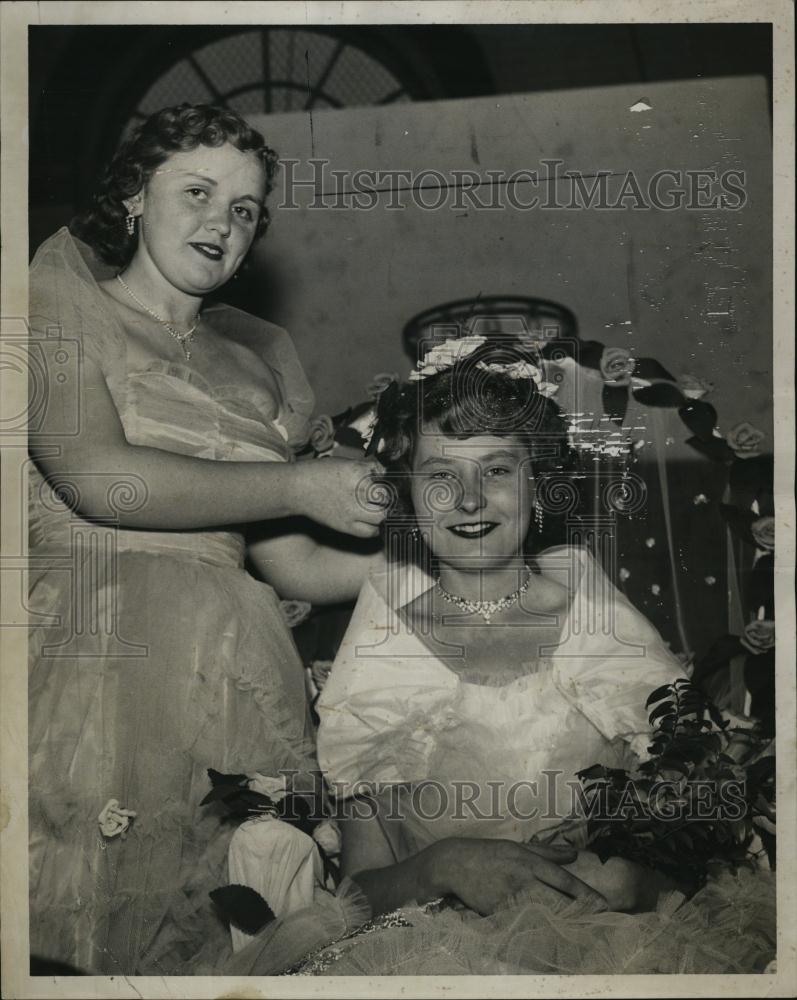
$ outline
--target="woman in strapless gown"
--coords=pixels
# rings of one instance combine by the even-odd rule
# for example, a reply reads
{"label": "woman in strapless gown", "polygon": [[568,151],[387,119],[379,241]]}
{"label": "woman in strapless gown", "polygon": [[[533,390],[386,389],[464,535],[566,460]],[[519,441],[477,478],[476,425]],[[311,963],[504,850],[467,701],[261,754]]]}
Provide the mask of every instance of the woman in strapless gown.
{"label": "woman in strapless gown", "polygon": [[[354,596],[374,556],[319,544],[300,532],[247,534],[242,526],[299,515],[362,539],[376,535],[383,512],[354,495],[369,466],[333,460],[294,463],[293,451],[306,440],[314,398],[285,331],[223,304],[201,309],[203,297],[231,278],[255,238],[264,231],[275,156],[236,114],[211,108],[183,106],[154,114],[117,154],[93,215],[82,228],[94,249],[62,228],[37,251],[31,272],[32,396],[45,402],[31,417],[29,765],[31,954],[91,973],[159,975],[210,968],[229,936],[207,893],[224,882],[229,832],[215,808],[199,806],[209,789],[207,768],[245,774],[293,771],[300,786],[315,766],[302,667],[276,595],[319,602]],[[266,582],[243,569],[247,554]]]}
{"label": "woman in strapless gown", "polygon": [[[676,885],[660,871],[616,855],[602,863],[591,849],[579,771],[596,764],[632,771],[652,750],[647,698],[656,688],[687,683],[682,666],[647,620],[613,586],[598,560],[583,543],[536,550],[535,483],[557,444],[565,454],[563,424],[533,357],[525,349],[473,336],[434,347],[407,384],[379,397],[374,437],[396,490],[388,552],[402,556],[369,577],[316,707],[319,715],[318,758],[333,793],[342,834],[341,883],[334,895],[317,879],[302,899],[283,900],[284,868],[301,835],[278,837],[265,821],[246,824],[231,844],[231,866],[267,900],[279,904],[278,918],[241,946],[225,969],[235,974],[421,975],[763,972],[775,955],[775,898],[773,873],[744,865],[713,878],[689,900],[697,885]],[[611,557],[611,535],[595,530],[597,554]]]}

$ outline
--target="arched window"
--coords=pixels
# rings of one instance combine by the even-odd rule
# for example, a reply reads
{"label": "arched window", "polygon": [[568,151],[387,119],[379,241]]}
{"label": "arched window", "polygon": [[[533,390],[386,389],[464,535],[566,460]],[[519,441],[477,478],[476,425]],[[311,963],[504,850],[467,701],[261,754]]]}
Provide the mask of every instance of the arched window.
{"label": "arched window", "polygon": [[289,27],[251,28],[211,41],[180,58],[151,85],[140,101],[133,116],[133,124],[159,108],[184,101],[222,105],[242,114],[273,113],[396,103],[414,99],[412,81],[401,78],[398,67],[390,65],[343,34]]}

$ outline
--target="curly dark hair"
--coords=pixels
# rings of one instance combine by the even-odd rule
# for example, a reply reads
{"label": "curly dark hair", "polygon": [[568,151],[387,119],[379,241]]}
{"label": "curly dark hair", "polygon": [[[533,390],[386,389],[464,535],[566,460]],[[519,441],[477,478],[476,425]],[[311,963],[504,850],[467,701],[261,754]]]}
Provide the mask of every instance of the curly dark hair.
{"label": "curly dark hair", "polygon": [[[428,564],[430,554],[418,540],[411,496],[411,475],[416,445],[424,427],[430,427],[452,438],[465,439],[479,435],[511,437],[527,445],[534,474],[574,467],[577,458],[569,446],[567,422],[553,399],[541,393],[532,378],[513,378],[504,367],[522,361],[539,367],[540,361],[517,342],[488,340],[471,354],[447,368],[414,381],[390,384],[377,399],[375,429],[368,451],[370,455],[376,455],[385,468],[391,506],[385,525],[391,555]],[[503,366],[499,369],[483,368],[482,364]]]}
{"label": "curly dark hair", "polygon": [[[120,267],[129,264],[136,247],[136,238],[127,233],[125,223],[127,212],[123,201],[139,193],[156,170],[174,153],[193,150],[200,145],[216,147],[229,143],[240,151],[253,153],[263,165],[266,182],[266,194],[271,193],[277,168],[277,153],[265,144],[263,136],[248,125],[242,117],[230,110],[208,105],[183,104],[158,111],[141,124],[120,146],[101,179],[98,191],[89,210],[74,220],[70,227],[74,234],[89,244],[106,263]],[[269,224],[269,213],[264,206],[257,223],[255,241],[264,234]]]}

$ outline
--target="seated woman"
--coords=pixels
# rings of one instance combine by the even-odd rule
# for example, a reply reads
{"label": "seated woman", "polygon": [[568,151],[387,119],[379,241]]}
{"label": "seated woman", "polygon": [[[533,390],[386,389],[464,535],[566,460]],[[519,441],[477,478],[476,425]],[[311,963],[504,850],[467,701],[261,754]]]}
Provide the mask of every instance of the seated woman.
{"label": "seated woman", "polygon": [[[475,337],[428,357],[406,385],[389,389],[380,398],[371,451],[377,451],[398,494],[389,519],[388,567],[367,583],[319,703],[318,760],[340,805],[344,890],[338,914],[316,893],[314,925],[310,909],[294,914],[241,954],[238,971],[266,972],[262,963],[301,958],[295,942],[322,944],[366,916],[411,925],[402,936],[378,924],[379,934],[353,938],[299,968],[336,974],[636,971],[728,971],[765,962],[767,947],[760,938],[745,951],[744,918],[730,938],[731,904],[716,903],[711,941],[695,944],[696,929],[706,925],[705,912],[680,908],[671,928],[667,923],[679,894],[654,913],[661,889],[673,889],[655,872],[615,857],[604,864],[583,848],[585,823],[579,815],[576,772],[595,763],[619,768],[646,754],[650,736],[645,700],[653,689],[683,677],[683,670],[649,623],[619,594],[587,549],[565,545],[531,555],[535,546],[535,476],[566,452],[566,427],[534,361]],[[468,908],[435,913],[422,905],[449,897]]]}

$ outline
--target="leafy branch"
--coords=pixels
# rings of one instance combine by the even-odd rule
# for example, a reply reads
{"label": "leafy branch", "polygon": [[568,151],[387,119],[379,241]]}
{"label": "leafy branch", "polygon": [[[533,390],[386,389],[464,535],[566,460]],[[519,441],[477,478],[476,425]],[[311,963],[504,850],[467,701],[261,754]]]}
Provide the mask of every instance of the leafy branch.
{"label": "leafy branch", "polygon": [[767,754],[771,743],[756,730],[732,728],[709,699],[686,679],[653,690],[646,703],[653,732],[648,750],[651,756],[633,772],[594,765],[578,773],[584,787],[590,838],[594,849],[603,861],[615,855],[661,871],[691,890],[701,887],[713,865],[737,866],[752,860],[751,846],[757,833],[774,868],[774,757]]}

